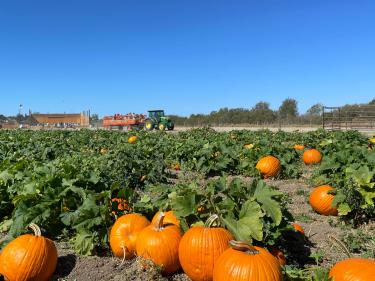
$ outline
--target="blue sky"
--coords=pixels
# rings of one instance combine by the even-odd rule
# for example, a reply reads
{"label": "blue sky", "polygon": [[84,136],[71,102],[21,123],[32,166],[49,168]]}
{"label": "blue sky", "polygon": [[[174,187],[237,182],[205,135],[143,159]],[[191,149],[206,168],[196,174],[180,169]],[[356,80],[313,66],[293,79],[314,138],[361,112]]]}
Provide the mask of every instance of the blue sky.
{"label": "blue sky", "polygon": [[375,1],[316,0],[312,1],[288,0],[251,1],[235,0],[191,0],[187,1],[123,0],[104,1],[90,0],[66,0],[62,1],[44,0],[5,0],[0,2],[0,113],[7,115],[17,114],[20,102],[26,112],[30,109],[40,112],[78,112],[88,109],[102,116],[107,114],[133,112],[144,112],[148,109],[163,108],[170,114],[188,115],[194,113],[208,113],[223,107],[251,107],[260,101],[268,101],[273,109],[277,109],[286,97],[297,99],[299,111],[303,113],[312,105],[318,102],[331,106],[367,102],[375,98]]}

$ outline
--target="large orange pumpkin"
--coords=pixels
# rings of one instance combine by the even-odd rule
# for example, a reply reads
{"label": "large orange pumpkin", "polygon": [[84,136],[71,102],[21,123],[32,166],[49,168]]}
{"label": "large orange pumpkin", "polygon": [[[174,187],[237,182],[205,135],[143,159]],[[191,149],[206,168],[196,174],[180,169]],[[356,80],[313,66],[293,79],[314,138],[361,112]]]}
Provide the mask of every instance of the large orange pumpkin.
{"label": "large orange pumpkin", "polygon": [[312,164],[316,164],[320,163],[322,159],[322,155],[318,150],[314,149],[307,149],[309,150],[305,150],[302,156],[302,158],[305,164],[309,165]]}
{"label": "large orange pumpkin", "polygon": [[335,264],[330,271],[329,275],[332,279],[332,281],[371,281],[375,280],[375,260],[360,258],[350,258],[341,261]]}
{"label": "large orange pumpkin", "polygon": [[216,262],[214,267],[213,280],[216,281],[226,281],[230,280],[233,281],[281,281],[282,279],[281,267],[277,259],[265,249],[260,247],[252,246],[244,242],[240,242],[231,240],[230,243],[231,248],[227,249],[219,258]]}
{"label": "large orange pumpkin", "polygon": [[257,162],[256,168],[264,177],[265,178],[273,177],[277,175],[280,170],[281,167],[279,159],[273,156],[267,156],[262,158]]}
{"label": "large orange pumpkin", "polygon": [[162,272],[168,274],[177,271],[180,267],[178,251],[181,238],[182,237],[180,228],[173,224],[168,224],[164,225],[163,222],[165,216],[163,212],[161,212],[159,218],[153,223],[141,231],[137,239],[136,248],[137,255],[151,260],[162,268]]}
{"label": "large orange pumpkin", "polygon": [[219,216],[215,215],[209,218],[204,226],[196,226],[189,229],[182,237],[179,247],[179,259],[184,272],[194,281],[212,281],[214,264],[219,257],[229,246],[228,242],[233,238],[229,231],[220,227],[211,227],[213,223]]}
{"label": "large orange pumpkin", "polygon": [[31,280],[44,281],[50,280],[56,268],[57,262],[57,251],[53,241],[42,236],[40,229],[36,224],[30,224],[30,228],[34,231],[34,235],[28,234],[22,235],[9,243],[3,250],[1,254],[0,267],[0,274],[4,276],[5,280],[14,281],[27,281]]}
{"label": "large orange pumpkin", "polygon": [[[163,223],[164,225],[169,224],[173,224],[177,226],[180,226],[180,222],[178,218],[174,215],[173,210],[169,211],[164,212],[164,216]],[[157,212],[154,216],[151,223],[154,224],[155,224],[157,220],[158,220],[160,216],[160,212]]]}
{"label": "large orange pumpkin", "polygon": [[146,227],[151,223],[144,216],[137,214],[126,214],[117,219],[112,228],[110,234],[110,245],[111,249],[115,256],[120,257],[124,259],[129,259],[133,257],[135,253],[136,247],[136,243],[139,233]]}
{"label": "large orange pumpkin", "polygon": [[328,216],[329,215],[336,215],[339,213],[338,212],[337,208],[333,207],[332,204],[334,197],[334,195],[327,193],[330,191],[334,190],[334,188],[328,185],[324,185],[317,187],[311,192],[309,200],[310,204],[314,210],[320,214]]}

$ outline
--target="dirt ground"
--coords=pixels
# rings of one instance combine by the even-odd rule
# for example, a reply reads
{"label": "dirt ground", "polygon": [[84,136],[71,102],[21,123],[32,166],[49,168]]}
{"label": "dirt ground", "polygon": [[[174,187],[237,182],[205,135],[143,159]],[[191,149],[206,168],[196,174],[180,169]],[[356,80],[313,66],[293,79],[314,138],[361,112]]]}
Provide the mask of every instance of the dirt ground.
{"label": "dirt ground", "polygon": [[[244,130],[242,129],[248,130],[255,131],[263,129],[268,129],[272,131],[276,131],[281,130],[288,132],[292,132],[297,131],[303,132],[314,131],[322,127],[317,126],[280,126],[282,127],[276,126],[214,126],[211,128],[219,132],[228,132],[234,130]],[[174,131],[178,132],[179,131],[186,131],[193,128],[194,127],[175,127]]]}
{"label": "dirt ground", "polygon": [[[357,231],[349,226],[345,226],[338,218],[322,216],[314,212],[308,203],[308,197],[312,187],[308,185],[309,171],[306,171],[304,175],[298,180],[267,180],[269,184],[276,186],[283,192],[287,193],[290,197],[288,205],[290,211],[293,215],[297,223],[303,226],[306,235],[295,239],[294,242],[286,246],[292,248],[294,255],[287,258],[288,263],[295,264],[313,266],[317,264],[326,267],[330,267],[336,262],[346,257],[343,249],[338,245],[342,239],[342,235],[348,231]],[[190,279],[182,272],[166,277],[161,276],[158,269],[146,261],[138,259],[134,259],[121,264],[121,260],[110,256],[102,257],[95,256],[89,257],[83,257],[75,255],[67,242],[56,242],[59,255],[57,269],[52,279],[54,281],[107,281],[138,280],[142,281],[151,280],[157,281],[162,280],[166,280],[185,281]],[[375,224],[361,226],[365,232],[374,236],[375,232]],[[362,253],[350,253],[355,256]],[[349,242],[345,240],[344,245]]]}

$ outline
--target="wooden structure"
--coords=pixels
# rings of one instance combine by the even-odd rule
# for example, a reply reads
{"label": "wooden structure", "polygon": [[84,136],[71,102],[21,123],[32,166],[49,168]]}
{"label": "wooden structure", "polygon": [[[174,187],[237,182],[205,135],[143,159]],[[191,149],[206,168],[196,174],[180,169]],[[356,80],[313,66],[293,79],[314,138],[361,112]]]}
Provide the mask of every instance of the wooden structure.
{"label": "wooden structure", "polygon": [[53,127],[89,127],[89,114],[83,113],[65,114],[58,113],[52,114],[30,114],[30,125],[46,126]]}
{"label": "wooden structure", "polygon": [[349,108],[341,107],[328,107],[324,106],[322,114],[323,128],[327,130],[350,130],[371,131],[375,130],[375,105],[357,105],[359,106],[347,107]]}

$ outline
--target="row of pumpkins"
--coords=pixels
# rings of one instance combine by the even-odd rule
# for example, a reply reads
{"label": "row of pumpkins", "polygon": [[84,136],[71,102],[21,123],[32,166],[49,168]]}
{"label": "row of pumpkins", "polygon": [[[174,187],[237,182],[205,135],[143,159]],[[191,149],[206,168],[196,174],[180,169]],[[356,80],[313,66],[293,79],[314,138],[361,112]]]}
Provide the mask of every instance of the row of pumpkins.
{"label": "row of pumpkins", "polygon": [[[313,209],[320,214],[325,215],[338,215],[338,209],[331,205],[335,196],[330,193],[335,189],[328,185],[322,185],[314,188],[310,195],[309,202]],[[256,167],[265,179],[266,178],[275,177],[280,171],[281,167],[280,160],[273,156],[269,155],[261,158],[257,163]],[[307,165],[315,164],[319,164],[322,159],[322,154],[316,149],[307,149],[302,153],[302,158],[303,162]],[[293,149],[299,150],[303,150],[306,148],[302,145],[296,144]]]}
{"label": "row of pumpkins", "polygon": [[[194,281],[228,281],[282,281],[281,265],[285,264],[265,248],[253,246],[248,243],[234,240],[232,234],[224,228],[212,226],[218,217],[214,215],[209,218],[204,226],[193,226],[183,235],[179,225],[179,220],[171,212],[158,212],[154,217],[151,223],[142,215],[133,213],[124,215],[117,219],[110,232],[110,245],[114,255],[123,259],[131,259],[136,255],[152,261],[161,267],[163,274],[171,274],[181,269]],[[9,281],[48,281],[52,276],[57,264],[57,251],[53,241],[42,236],[39,227],[31,223],[30,228],[34,231],[34,235],[28,234],[22,235],[11,242],[5,247],[0,255],[0,273]],[[375,261],[361,258],[350,258],[337,263],[329,272],[334,281],[375,281]]]}

